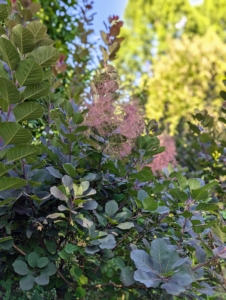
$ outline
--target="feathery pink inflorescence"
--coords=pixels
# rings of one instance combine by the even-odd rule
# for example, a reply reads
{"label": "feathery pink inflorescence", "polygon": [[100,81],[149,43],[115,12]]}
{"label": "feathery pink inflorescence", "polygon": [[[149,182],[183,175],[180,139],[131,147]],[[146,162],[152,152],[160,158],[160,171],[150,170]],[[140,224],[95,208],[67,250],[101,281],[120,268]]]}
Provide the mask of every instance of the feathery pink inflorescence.
{"label": "feathery pink inflorescence", "polygon": [[112,66],[107,66],[103,73],[95,77],[91,87],[91,94],[93,98],[93,102],[91,104],[87,105],[89,110],[85,122],[86,126],[87,125],[96,132],[104,139],[109,140],[105,150],[121,157],[127,156],[131,153],[135,139],[143,132],[144,126],[144,122],[143,117],[136,102],[120,105],[116,105],[116,101],[118,98],[117,89],[118,91],[117,73]]}
{"label": "feathery pink inflorescence", "polygon": [[168,166],[168,164],[172,164],[174,166],[177,164],[176,159],[176,147],[174,138],[170,136],[164,135],[163,135],[159,137],[161,146],[163,146],[165,147],[165,151],[159,154],[154,158],[153,162],[149,165],[154,173],[155,173],[162,170],[163,168]]}

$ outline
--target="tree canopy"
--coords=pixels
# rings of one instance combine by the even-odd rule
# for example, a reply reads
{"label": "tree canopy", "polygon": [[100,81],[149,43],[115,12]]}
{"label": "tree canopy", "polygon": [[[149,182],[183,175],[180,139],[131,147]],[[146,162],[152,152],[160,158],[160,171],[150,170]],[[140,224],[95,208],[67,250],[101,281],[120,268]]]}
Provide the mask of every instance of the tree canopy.
{"label": "tree canopy", "polygon": [[[147,98],[146,110],[148,117],[157,118],[167,115],[167,121],[171,121],[175,126],[177,121],[184,115],[191,112],[195,105],[203,107],[215,100],[214,107],[217,102],[215,101],[217,97],[216,90],[218,83],[214,82],[217,76],[223,76],[225,70],[225,65],[223,61],[225,57],[224,43],[226,39],[226,9],[224,1],[216,1],[206,0],[200,5],[194,6],[187,0],[164,1],[160,0],[147,1],[141,0],[137,1],[133,0],[129,0],[125,13],[125,21],[126,25],[123,34],[126,37],[118,55],[118,59],[116,63],[120,73],[126,78],[128,83],[132,81],[135,86],[135,91],[146,90]],[[202,78],[203,76],[209,80],[209,84],[202,84],[196,77]],[[176,109],[177,117],[170,107],[170,103],[174,103],[174,109]],[[188,87],[193,82],[199,89],[194,88]],[[186,94],[186,101],[183,96],[186,90],[190,90],[189,94]],[[198,94],[206,95],[199,99]],[[200,67],[197,62],[201,62]],[[202,72],[202,65],[204,68]],[[156,78],[158,82],[156,85]]]}

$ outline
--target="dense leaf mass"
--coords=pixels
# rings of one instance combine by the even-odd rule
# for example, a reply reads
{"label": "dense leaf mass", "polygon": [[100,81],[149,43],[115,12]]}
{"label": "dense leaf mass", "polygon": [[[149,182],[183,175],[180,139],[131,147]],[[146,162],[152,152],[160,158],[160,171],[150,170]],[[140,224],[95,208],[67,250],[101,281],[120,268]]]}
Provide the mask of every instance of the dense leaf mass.
{"label": "dense leaf mass", "polygon": [[[123,23],[116,15],[108,18],[107,32],[102,31],[101,35],[104,45],[100,48],[104,57],[90,85],[90,101],[83,101],[87,90],[87,77],[82,77],[79,67],[75,69],[79,77],[64,74],[67,70],[67,65],[48,34],[47,27],[35,17],[41,6],[35,1],[12,1],[8,4],[0,0],[0,17],[2,24],[0,31],[0,210],[0,299],[67,299],[207,299],[223,299],[225,288],[226,231],[225,220],[225,145],[226,104],[222,105],[219,119],[204,110],[196,110],[189,125],[191,131],[186,135],[176,151],[173,138],[163,135],[166,152],[157,137],[158,129],[155,121],[145,123],[139,101],[134,96],[130,102],[123,100],[120,93],[120,84],[117,72],[110,62],[115,59],[123,39],[120,34]],[[90,31],[81,25],[81,36],[87,38]],[[92,3],[84,2],[83,12],[92,8]],[[88,24],[84,12],[79,24]],[[52,26],[50,31],[52,39],[56,29]],[[221,96],[226,99],[226,92],[221,92]],[[43,19],[44,10],[39,13]]]}

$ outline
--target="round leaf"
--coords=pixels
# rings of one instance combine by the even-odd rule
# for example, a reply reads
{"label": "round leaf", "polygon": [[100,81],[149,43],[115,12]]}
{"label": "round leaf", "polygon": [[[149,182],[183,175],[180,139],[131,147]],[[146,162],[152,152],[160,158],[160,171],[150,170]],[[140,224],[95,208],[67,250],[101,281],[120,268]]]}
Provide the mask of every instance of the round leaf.
{"label": "round leaf", "polygon": [[12,265],[14,268],[14,270],[17,274],[22,275],[27,275],[29,271],[27,264],[23,261],[19,260],[16,260]]}
{"label": "round leaf", "polygon": [[105,211],[108,216],[110,216],[116,213],[118,209],[118,205],[116,201],[115,200],[111,200],[107,202],[105,206]]}
{"label": "round leaf", "polygon": [[42,257],[38,259],[37,264],[38,267],[41,268],[45,267],[48,263],[48,261],[49,261],[47,257]]}
{"label": "round leaf", "polygon": [[32,253],[28,254],[27,259],[29,265],[33,268],[37,266],[37,262],[39,258],[39,256],[34,252],[30,252]]}
{"label": "round leaf", "polygon": [[43,275],[41,275],[35,278],[35,282],[39,285],[47,285],[49,282],[49,276]]}
{"label": "round leaf", "polygon": [[31,31],[31,32],[35,38],[36,42],[37,42],[45,37],[47,31],[47,27],[44,25],[39,21],[33,21],[28,24],[26,28],[30,31]]}
{"label": "round leaf", "polygon": [[21,289],[25,291],[27,290],[31,290],[33,287],[35,283],[35,279],[32,274],[29,274],[24,277],[22,278],[21,279],[19,283]]}
{"label": "round leaf", "polygon": [[53,264],[55,263],[50,263],[42,270],[41,275],[51,276],[55,274],[57,271],[57,269],[55,265]]}

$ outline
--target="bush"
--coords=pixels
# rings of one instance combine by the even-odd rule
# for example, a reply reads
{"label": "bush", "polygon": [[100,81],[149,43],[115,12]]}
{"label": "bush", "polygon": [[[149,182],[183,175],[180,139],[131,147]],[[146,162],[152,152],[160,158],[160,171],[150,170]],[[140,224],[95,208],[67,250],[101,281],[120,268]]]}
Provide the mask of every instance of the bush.
{"label": "bush", "polygon": [[[73,100],[53,91],[56,80],[52,75],[51,68],[56,64],[60,56],[47,35],[45,26],[36,20],[29,22],[25,20],[26,10],[22,8],[12,14],[10,6],[0,3],[0,16],[3,21],[0,40],[1,64],[0,90],[1,96],[0,151],[0,249],[1,292],[3,299],[37,299],[98,299],[140,299],[210,299],[210,295],[222,293],[224,287],[225,225],[220,213],[221,204],[213,201],[213,191],[219,187],[219,181],[186,178],[181,171],[169,167],[161,177],[155,176],[148,165],[154,156],[163,151],[156,136],[140,135],[141,122],[134,106],[118,106],[116,88],[105,90],[102,95],[98,89],[113,80],[112,87],[116,83],[115,70],[109,65],[108,58],[113,60],[122,40],[118,37],[122,23],[116,17],[110,18],[109,33],[101,32],[108,49],[102,48],[104,56],[103,70],[92,84],[93,102],[88,110],[80,110]],[[103,119],[104,137],[96,123],[89,123],[91,110],[101,98],[102,102],[111,97],[112,113],[111,120],[120,120],[108,128],[110,119]],[[129,142],[130,150],[123,153],[110,152],[116,138],[119,146]],[[124,132],[132,110],[132,119],[130,135]]]}

